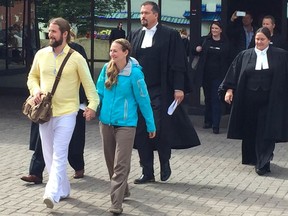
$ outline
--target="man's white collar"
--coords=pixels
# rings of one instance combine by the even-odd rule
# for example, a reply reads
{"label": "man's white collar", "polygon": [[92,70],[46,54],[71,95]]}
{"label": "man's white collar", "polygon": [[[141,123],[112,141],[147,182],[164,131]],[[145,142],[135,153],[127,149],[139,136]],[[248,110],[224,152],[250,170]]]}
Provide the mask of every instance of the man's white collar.
{"label": "man's white collar", "polygon": [[152,28],[148,29],[145,27],[142,28],[142,30],[149,31],[151,31],[155,33],[157,29],[158,21]]}

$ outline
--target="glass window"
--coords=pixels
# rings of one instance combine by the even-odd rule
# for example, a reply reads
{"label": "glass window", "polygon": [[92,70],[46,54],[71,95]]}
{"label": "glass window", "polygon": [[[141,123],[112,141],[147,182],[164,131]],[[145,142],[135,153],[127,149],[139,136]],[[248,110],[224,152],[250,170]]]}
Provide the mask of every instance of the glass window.
{"label": "glass window", "polygon": [[31,0],[24,0],[20,1],[12,0],[7,0],[3,1],[0,1],[0,67],[0,71],[9,73],[12,71],[23,70],[26,66],[32,62],[32,57],[36,50],[35,21],[34,4],[31,4]]}

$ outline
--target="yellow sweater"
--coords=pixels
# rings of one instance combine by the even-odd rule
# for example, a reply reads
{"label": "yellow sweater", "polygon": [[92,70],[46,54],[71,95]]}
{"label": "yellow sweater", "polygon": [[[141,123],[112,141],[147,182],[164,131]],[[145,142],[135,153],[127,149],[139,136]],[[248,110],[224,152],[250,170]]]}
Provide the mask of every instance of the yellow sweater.
{"label": "yellow sweater", "polygon": [[[52,100],[53,116],[60,116],[79,111],[79,91],[80,83],[82,83],[89,102],[88,107],[95,110],[99,102],[99,98],[86,61],[78,52],[74,51],[67,62],[64,68],[58,85]],[[67,44],[64,48],[62,53],[55,57],[52,47],[46,47],[38,51],[35,56],[30,72],[29,72],[27,84],[31,95],[36,94],[39,90],[44,93],[51,92],[54,81],[57,74],[62,63],[70,48]]]}

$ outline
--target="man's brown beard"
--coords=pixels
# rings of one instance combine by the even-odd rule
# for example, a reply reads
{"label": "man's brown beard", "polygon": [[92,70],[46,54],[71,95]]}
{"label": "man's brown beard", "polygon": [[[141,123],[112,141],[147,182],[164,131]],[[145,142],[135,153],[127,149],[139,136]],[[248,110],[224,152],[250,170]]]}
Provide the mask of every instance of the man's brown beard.
{"label": "man's brown beard", "polygon": [[62,45],[63,41],[63,37],[61,35],[61,37],[58,41],[54,40],[53,42],[49,41],[49,45],[54,48],[58,47],[58,46]]}
{"label": "man's brown beard", "polygon": [[145,27],[149,26],[148,25],[148,23],[145,19],[143,24],[143,21],[141,19],[141,25]]}

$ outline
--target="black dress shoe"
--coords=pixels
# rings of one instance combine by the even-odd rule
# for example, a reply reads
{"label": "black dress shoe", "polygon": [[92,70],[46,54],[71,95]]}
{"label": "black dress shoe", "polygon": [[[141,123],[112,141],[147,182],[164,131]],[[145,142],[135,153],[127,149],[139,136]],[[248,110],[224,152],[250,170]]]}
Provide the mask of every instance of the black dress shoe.
{"label": "black dress shoe", "polygon": [[143,184],[148,183],[155,182],[155,178],[153,177],[146,176],[142,174],[139,178],[134,180],[134,184]]}
{"label": "black dress shoe", "polygon": [[219,128],[213,127],[213,133],[215,134],[219,134]]}
{"label": "black dress shoe", "polygon": [[203,128],[206,129],[212,128],[212,124],[210,123],[204,123]]}
{"label": "black dress shoe", "polygon": [[29,182],[37,184],[42,184],[42,178],[39,177],[35,175],[29,175],[27,176],[22,176],[21,179],[22,180],[26,182]]}
{"label": "black dress shoe", "polygon": [[265,175],[268,171],[263,167],[264,168],[256,169],[256,173],[260,176]]}
{"label": "black dress shoe", "polygon": [[271,172],[270,167],[270,162],[269,162],[264,165],[265,166],[259,169],[256,168],[256,173],[261,176],[267,174],[265,173]]}
{"label": "black dress shoe", "polygon": [[270,167],[270,162],[267,162],[264,167],[265,167],[265,168],[267,172],[271,172]]}
{"label": "black dress shoe", "polygon": [[170,166],[169,161],[167,162],[162,165],[161,164],[161,168],[160,177],[161,181],[167,181],[171,175],[171,170]]}

